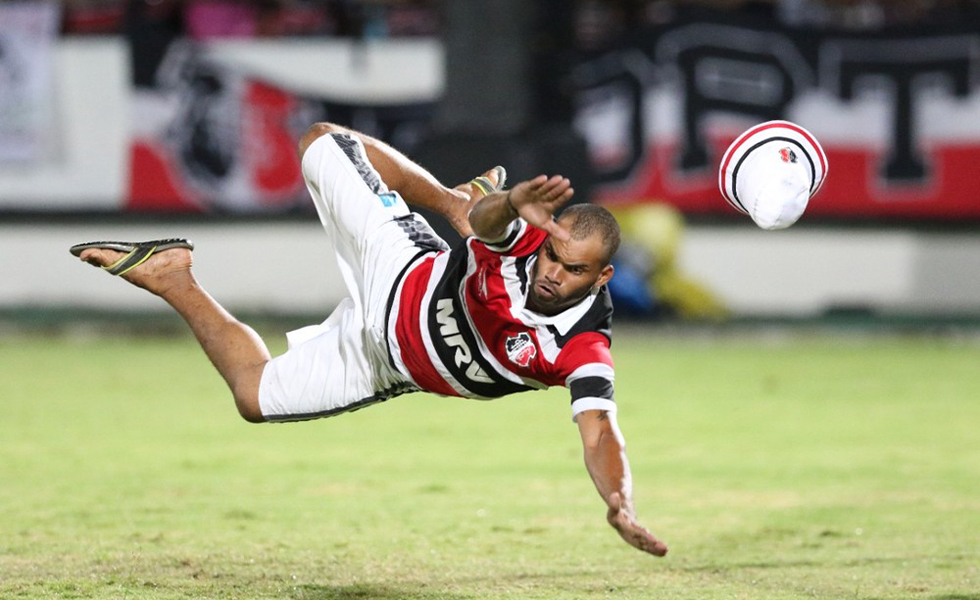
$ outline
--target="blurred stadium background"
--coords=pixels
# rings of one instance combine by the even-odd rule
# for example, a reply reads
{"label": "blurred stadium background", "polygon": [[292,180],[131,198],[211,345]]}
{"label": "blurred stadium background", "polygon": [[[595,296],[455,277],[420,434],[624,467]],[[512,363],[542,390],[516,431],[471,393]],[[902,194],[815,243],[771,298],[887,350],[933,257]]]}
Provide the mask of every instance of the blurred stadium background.
{"label": "blurred stadium background", "polygon": [[[664,0],[490,0],[482,2],[374,1],[73,0],[65,2],[19,1],[0,3],[0,253],[0,311],[9,323],[49,322],[121,312],[143,316],[163,309],[159,301],[80,268],[65,252],[69,244],[90,239],[186,235],[198,242],[199,276],[218,298],[240,314],[323,315],[344,295],[299,174],[294,142],[309,123],[328,119],[385,138],[453,185],[500,162],[517,178],[557,171],[572,177],[580,201],[601,202],[618,212],[628,233],[616,288],[620,314],[693,320],[863,318],[975,324],[980,313],[980,208],[975,165],[980,164],[980,3],[972,0],[821,0],[672,2]],[[828,181],[799,224],[787,232],[767,233],[727,207],[716,188],[719,155],[740,130],[776,117],[799,122],[821,139],[831,163]]]}

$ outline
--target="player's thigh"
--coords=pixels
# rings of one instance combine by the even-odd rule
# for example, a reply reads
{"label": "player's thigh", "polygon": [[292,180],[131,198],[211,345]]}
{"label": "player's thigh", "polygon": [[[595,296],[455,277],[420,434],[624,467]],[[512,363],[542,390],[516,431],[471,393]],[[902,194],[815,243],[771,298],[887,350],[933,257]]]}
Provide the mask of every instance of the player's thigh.
{"label": "player's thigh", "polygon": [[351,410],[386,398],[377,369],[376,351],[366,345],[362,320],[352,302],[348,298],[338,308],[319,334],[292,347],[284,354],[270,360],[265,366],[259,387],[259,403],[263,417],[268,421],[303,420],[330,416]]}
{"label": "player's thigh", "polygon": [[336,133],[321,136],[310,145],[303,157],[302,168],[304,177],[323,224],[335,238],[335,242],[356,246],[370,233],[385,223],[409,213],[409,209],[400,196],[390,191],[370,162],[360,140],[348,134]]}
{"label": "player's thigh", "polygon": [[364,300],[366,320],[369,324],[381,323],[378,318],[382,319],[393,285],[409,263],[421,253],[450,250],[448,246],[435,232],[421,215],[411,213],[385,223],[366,237],[359,248],[358,257],[361,276],[360,292]]}

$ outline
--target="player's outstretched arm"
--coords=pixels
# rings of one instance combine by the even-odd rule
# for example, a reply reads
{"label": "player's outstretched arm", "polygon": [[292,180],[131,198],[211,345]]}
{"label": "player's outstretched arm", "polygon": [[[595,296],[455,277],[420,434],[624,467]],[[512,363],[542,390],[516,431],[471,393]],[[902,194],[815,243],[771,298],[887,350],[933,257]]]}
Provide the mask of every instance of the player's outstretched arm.
{"label": "player's outstretched arm", "polygon": [[574,195],[574,191],[568,179],[558,175],[550,177],[540,175],[532,180],[521,182],[508,191],[493,193],[476,202],[469,214],[469,221],[475,236],[485,240],[498,240],[505,234],[509,225],[519,217],[563,241],[569,240],[569,234],[553,220],[552,216],[557,209]]}
{"label": "player's outstretched arm", "polygon": [[627,543],[641,550],[657,556],[664,556],[667,552],[667,546],[637,521],[632,500],[632,482],[623,438],[616,423],[614,414],[599,410],[589,410],[578,414],[577,420],[584,448],[585,462],[590,475],[599,493],[607,505],[607,521]]}
{"label": "player's outstretched arm", "polygon": [[410,204],[431,210],[445,217],[461,235],[466,236],[472,233],[467,217],[472,204],[483,194],[467,184],[451,189],[441,184],[432,174],[391,146],[368,135],[331,123],[316,123],[307,130],[299,144],[299,153],[301,158],[312,143],[321,136],[332,133],[345,133],[359,138],[364,146],[370,161],[390,190],[396,191]]}

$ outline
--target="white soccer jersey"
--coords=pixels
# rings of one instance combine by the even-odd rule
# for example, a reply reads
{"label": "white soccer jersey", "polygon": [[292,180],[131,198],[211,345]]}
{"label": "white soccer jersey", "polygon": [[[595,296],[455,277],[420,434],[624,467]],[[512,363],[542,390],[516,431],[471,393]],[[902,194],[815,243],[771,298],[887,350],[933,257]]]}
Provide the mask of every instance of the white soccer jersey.
{"label": "white soccer jersey", "polygon": [[388,303],[387,326],[388,343],[393,366],[423,390],[444,395],[486,399],[562,384],[571,390],[573,415],[588,409],[616,410],[613,395],[614,370],[610,352],[612,306],[608,290],[604,287],[558,315],[547,317],[526,309],[529,276],[538,252],[548,233],[516,219],[503,240],[492,243],[469,237],[464,244],[449,252],[422,251],[399,276]]}

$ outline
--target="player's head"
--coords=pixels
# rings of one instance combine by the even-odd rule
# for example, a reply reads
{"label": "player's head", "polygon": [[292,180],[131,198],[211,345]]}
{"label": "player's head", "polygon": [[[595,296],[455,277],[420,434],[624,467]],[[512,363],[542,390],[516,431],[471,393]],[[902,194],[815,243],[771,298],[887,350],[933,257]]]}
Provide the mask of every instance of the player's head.
{"label": "player's head", "polygon": [[620,240],[619,226],[612,214],[604,208],[590,204],[580,204],[567,208],[556,221],[570,234],[570,240],[564,242],[552,236],[548,237],[538,251],[536,260],[532,270],[529,291],[529,308],[546,315],[556,314],[572,306],[609,281],[613,275],[614,268],[610,263],[619,246]]}

